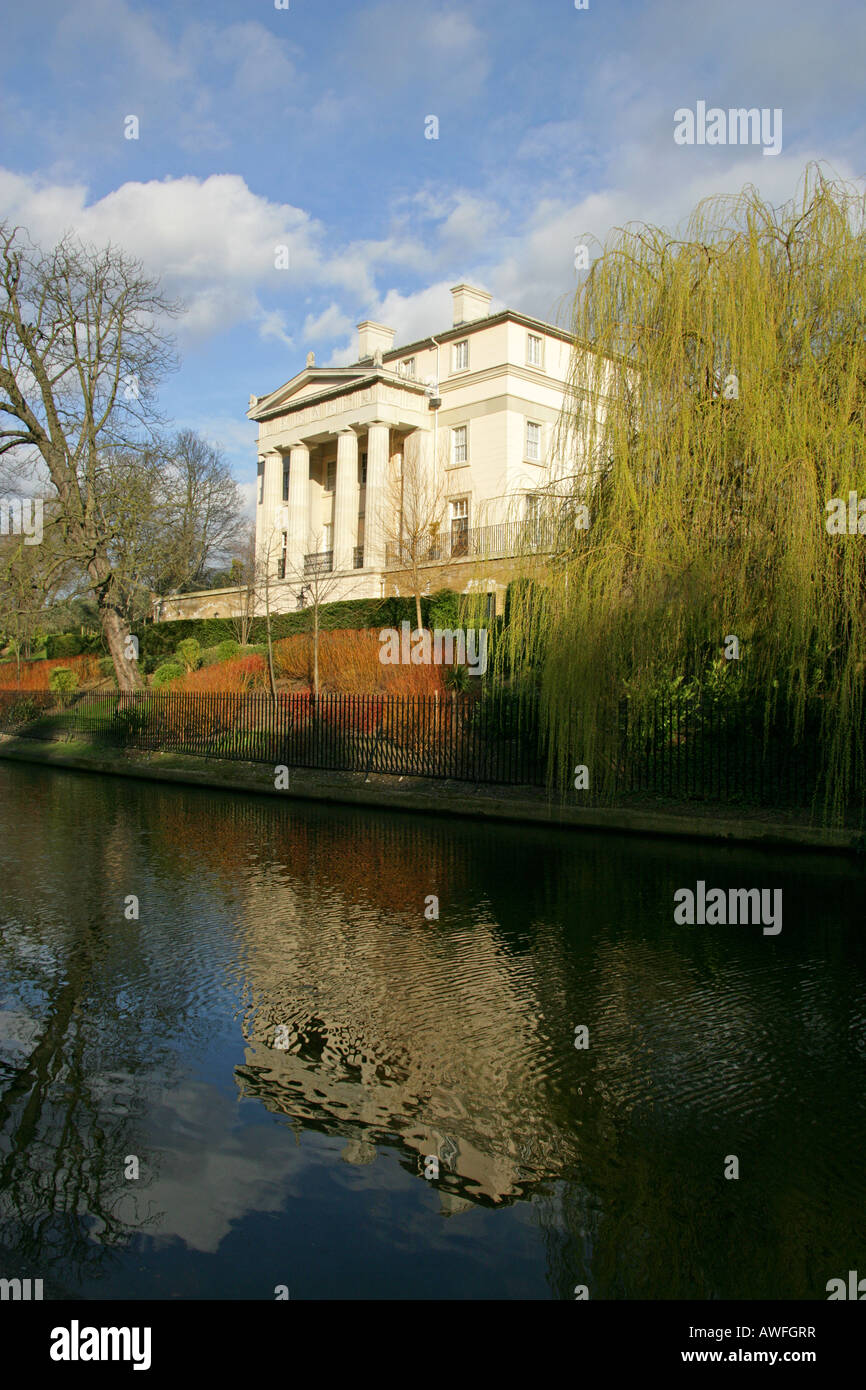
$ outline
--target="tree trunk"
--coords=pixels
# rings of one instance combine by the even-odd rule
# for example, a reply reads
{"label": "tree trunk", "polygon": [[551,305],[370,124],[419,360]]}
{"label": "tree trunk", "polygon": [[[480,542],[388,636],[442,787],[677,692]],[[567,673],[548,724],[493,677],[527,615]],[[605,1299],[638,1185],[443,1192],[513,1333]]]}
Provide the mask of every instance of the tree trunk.
{"label": "tree trunk", "polygon": [[318,601],[314,606],[314,694],[318,698],[319,690],[319,622]]}
{"label": "tree trunk", "polygon": [[420,593],[417,587],[415,593],[416,617],[416,623],[418,631],[422,629],[422,617]]}
{"label": "tree trunk", "polygon": [[143,683],[137,662],[126,655],[129,627],[112,604],[99,600],[99,617],[116,673],[120,691],[130,691],[142,688]]}
{"label": "tree trunk", "polygon": [[129,627],[116,603],[111,599],[113,572],[111,564],[105,554],[97,550],[87,565],[97,602],[99,618],[117,676],[118,686],[121,691],[132,691],[142,688],[143,684],[137,659],[132,659],[128,654],[127,640],[130,635]]}
{"label": "tree trunk", "polygon": [[[270,603],[269,596],[269,572],[266,567],[265,574],[265,588],[266,632],[269,682],[272,699],[276,707],[277,701],[277,694],[273,661],[273,652]],[[269,554],[266,563],[270,563]]]}

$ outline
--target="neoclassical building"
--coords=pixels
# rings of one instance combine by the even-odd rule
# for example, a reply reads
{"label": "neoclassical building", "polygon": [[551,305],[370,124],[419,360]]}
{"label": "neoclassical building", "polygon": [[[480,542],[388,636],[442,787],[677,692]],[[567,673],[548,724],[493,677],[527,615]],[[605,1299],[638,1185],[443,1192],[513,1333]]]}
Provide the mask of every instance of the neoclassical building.
{"label": "neoclassical building", "polygon": [[[429,544],[424,548],[425,590],[481,588],[490,594],[490,609],[500,609],[518,530],[533,520],[538,492],[551,475],[553,441],[569,370],[572,341],[566,331],[509,309],[489,315],[490,294],[463,283],[452,288],[452,326],[425,338],[395,348],[395,330],[368,320],[358,325],[358,361],[347,367],[316,366],[312,352],[303,370],[268,394],[250,397],[248,418],[259,423],[256,538],[259,571],[268,570],[271,609],[281,612],[304,605],[314,582],[329,600],[409,592],[404,551],[401,546],[401,484],[410,460],[414,478],[430,476]],[[161,617],[227,615],[233,606],[231,590],[163,599]]]}

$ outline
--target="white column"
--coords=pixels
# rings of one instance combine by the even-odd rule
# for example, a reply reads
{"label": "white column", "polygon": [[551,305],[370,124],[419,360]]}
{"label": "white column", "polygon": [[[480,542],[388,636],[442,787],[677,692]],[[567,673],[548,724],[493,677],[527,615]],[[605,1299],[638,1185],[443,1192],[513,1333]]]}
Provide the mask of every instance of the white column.
{"label": "white column", "polygon": [[280,511],[282,504],[282,481],[283,457],[279,451],[273,451],[259,459],[264,471],[260,503],[257,498],[256,525],[256,547],[258,564],[263,567],[268,557],[271,578],[276,578],[280,547]]}
{"label": "white column", "polygon": [[365,565],[381,570],[384,566],[384,526],[388,475],[390,427],[387,423],[376,421],[370,424],[368,434],[366,500],[365,507]]}
{"label": "white column", "polygon": [[350,427],[338,433],[333,536],[335,571],[349,571],[353,569],[354,550],[357,536],[358,502],[358,437]]}
{"label": "white column", "polygon": [[290,459],[288,500],[287,578],[296,579],[304,575],[304,557],[307,551],[309,527],[309,448],[303,443],[291,448]]}

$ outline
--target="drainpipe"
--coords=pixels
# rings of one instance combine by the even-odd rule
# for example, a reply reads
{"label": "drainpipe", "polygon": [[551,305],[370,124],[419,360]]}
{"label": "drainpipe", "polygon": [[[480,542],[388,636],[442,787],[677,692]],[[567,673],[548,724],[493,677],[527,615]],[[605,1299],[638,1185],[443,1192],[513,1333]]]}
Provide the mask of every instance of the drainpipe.
{"label": "drainpipe", "polygon": [[[438,468],[438,406],[434,411],[434,468]],[[436,348],[437,354],[436,381],[436,394],[441,400],[440,393],[440,345],[431,335],[431,341]]]}

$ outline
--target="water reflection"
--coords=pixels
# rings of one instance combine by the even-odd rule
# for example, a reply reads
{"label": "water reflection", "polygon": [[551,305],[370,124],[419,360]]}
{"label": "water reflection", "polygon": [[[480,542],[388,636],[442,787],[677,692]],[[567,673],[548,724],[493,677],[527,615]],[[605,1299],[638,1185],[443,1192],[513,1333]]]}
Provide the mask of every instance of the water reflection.
{"label": "water reflection", "polygon": [[[862,1241],[866,997],[858,903],[863,873],[854,861],[791,857],[315,807],[0,764],[0,1275],[32,1264],[62,1290],[120,1297],[263,1297],[293,1261],[296,1296],[568,1296],[577,1282],[601,1297],[823,1297],[825,1280],[855,1264]],[[785,927],[778,939],[747,928],[694,929],[673,924],[673,891],[701,876],[720,886],[785,886]],[[366,1265],[355,1270],[346,1252],[364,1234]],[[724,1157],[739,1155],[741,1181],[723,1180]],[[128,893],[139,897],[140,920],[127,921],[122,908]],[[589,1050],[574,1049],[576,1025],[589,1028]],[[140,1158],[141,1178],[124,1177],[128,1156]],[[423,915],[429,894],[439,898],[438,920]],[[436,1268],[435,1287],[412,1270]]]}

